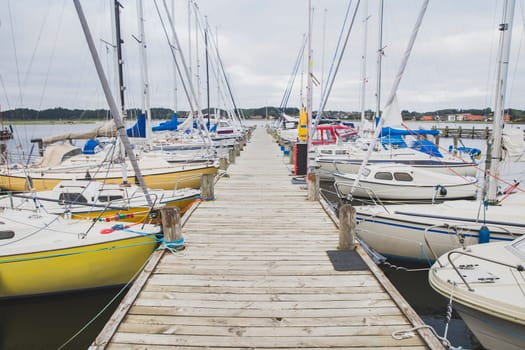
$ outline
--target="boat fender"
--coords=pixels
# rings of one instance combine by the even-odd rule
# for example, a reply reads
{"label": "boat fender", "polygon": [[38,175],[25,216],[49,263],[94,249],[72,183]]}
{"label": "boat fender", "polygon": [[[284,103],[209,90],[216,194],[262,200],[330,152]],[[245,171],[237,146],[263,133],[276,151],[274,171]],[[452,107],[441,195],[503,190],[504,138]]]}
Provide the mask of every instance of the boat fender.
{"label": "boat fender", "polygon": [[447,190],[444,186],[437,184],[439,185],[436,185],[435,189],[437,193],[441,196],[446,196],[447,194]]}
{"label": "boat fender", "polygon": [[121,224],[117,224],[109,228],[101,230],[100,234],[109,234],[115,231],[123,230],[129,228],[129,226],[127,225]]}
{"label": "boat fender", "polygon": [[479,243],[488,243],[490,240],[490,231],[487,226],[484,225],[480,228],[479,233]]}

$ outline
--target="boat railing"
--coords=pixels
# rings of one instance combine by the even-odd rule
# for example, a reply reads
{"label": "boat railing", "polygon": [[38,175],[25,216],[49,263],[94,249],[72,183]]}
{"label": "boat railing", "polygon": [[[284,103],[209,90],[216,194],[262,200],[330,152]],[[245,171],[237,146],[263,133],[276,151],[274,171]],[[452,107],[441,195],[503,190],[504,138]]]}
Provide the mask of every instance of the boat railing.
{"label": "boat railing", "polygon": [[452,255],[463,255],[468,256],[473,258],[504,266],[508,267],[512,269],[516,269],[518,272],[522,272],[525,270],[524,266],[520,264],[516,265],[507,264],[507,263],[487,258],[482,256],[476,255],[463,251],[452,251],[447,254],[447,258],[450,264],[463,282],[470,292],[474,292],[475,291],[466,280],[464,276],[460,271],[461,268],[465,269],[472,268],[474,265],[461,265],[457,267],[452,259]]}
{"label": "boat railing", "polygon": [[[443,267],[442,263],[438,260],[439,256],[433,250],[427,237],[427,233],[431,230],[442,228],[449,230],[449,232],[453,232],[458,239],[458,243],[460,244],[463,249],[466,249],[465,240],[466,236],[465,232],[479,232],[480,228],[478,223],[478,225],[453,225],[446,223],[443,224],[433,225],[425,228],[423,237],[426,245],[432,254],[433,259],[442,267]],[[504,227],[500,226],[487,224],[486,223],[482,225],[486,227],[490,230],[490,228],[497,228],[513,237],[516,237],[511,231]]]}
{"label": "boat railing", "polygon": [[197,180],[201,178],[202,176],[202,174],[192,174],[190,175],[183,175],[177,178],[177,181],[175,181],[174,188],[173,190],[175,191],[185,187],[179,187],[181,183],[187,182],[188,181]]}
{"label": "boat railing", "polygon": [[[354,200],[352,193],[355,186],[351,183],[346,182],[342,181],[334,181],[334,187],[339,198],[345,200],[350,201]],[[385,211],[389,213],[388,209],[379,197],[372,188],[367,187],[359,185],[355,188],[365,191],[372,203],[374,205],[383,207]],[[348,187],[348,191],[344,190]]]}

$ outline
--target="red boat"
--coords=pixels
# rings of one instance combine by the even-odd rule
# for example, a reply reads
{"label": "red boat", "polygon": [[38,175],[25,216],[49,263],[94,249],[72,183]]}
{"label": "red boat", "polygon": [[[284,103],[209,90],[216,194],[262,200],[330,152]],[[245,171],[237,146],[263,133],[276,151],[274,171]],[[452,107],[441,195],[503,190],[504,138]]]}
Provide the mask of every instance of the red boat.
{"label": "red boat", "polygon": [[312,139],[312,145],[326,145],[335,144],[339,138],[344,141],[357,134],[357,130],[351,127],[340,124],[332,125],[334,124],[322,124],[317,126],[316,131]]}

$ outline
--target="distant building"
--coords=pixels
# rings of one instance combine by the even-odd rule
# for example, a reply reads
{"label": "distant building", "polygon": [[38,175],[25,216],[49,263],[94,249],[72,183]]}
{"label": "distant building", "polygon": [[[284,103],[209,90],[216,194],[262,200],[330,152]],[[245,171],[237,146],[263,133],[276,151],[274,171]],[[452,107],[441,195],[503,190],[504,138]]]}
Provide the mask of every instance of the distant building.
{"label": "distant building", "polygon": [[461,114],[456,114],[448,115],[447,118],[448,121],[485,121],[485,117],[481,115],[475,115],[468,113],[459,113]]}
{"label": "distant building", "polygon": [[435,120],[434,116],[429,115],[426,115],[422,116],[420,120],[423,121],[431,121]]}

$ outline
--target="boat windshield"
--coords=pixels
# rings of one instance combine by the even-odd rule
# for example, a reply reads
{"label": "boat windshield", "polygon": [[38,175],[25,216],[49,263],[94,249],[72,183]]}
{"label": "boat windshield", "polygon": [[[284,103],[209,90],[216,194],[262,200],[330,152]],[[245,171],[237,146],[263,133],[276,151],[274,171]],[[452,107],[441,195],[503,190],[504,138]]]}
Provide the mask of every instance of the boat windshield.
{"label": "boat windshield", "polygon": [[508,246],[511,251],[519,257],[521,258],[521,260],[525,262],[525,236],[523,236],[515,240]]}

